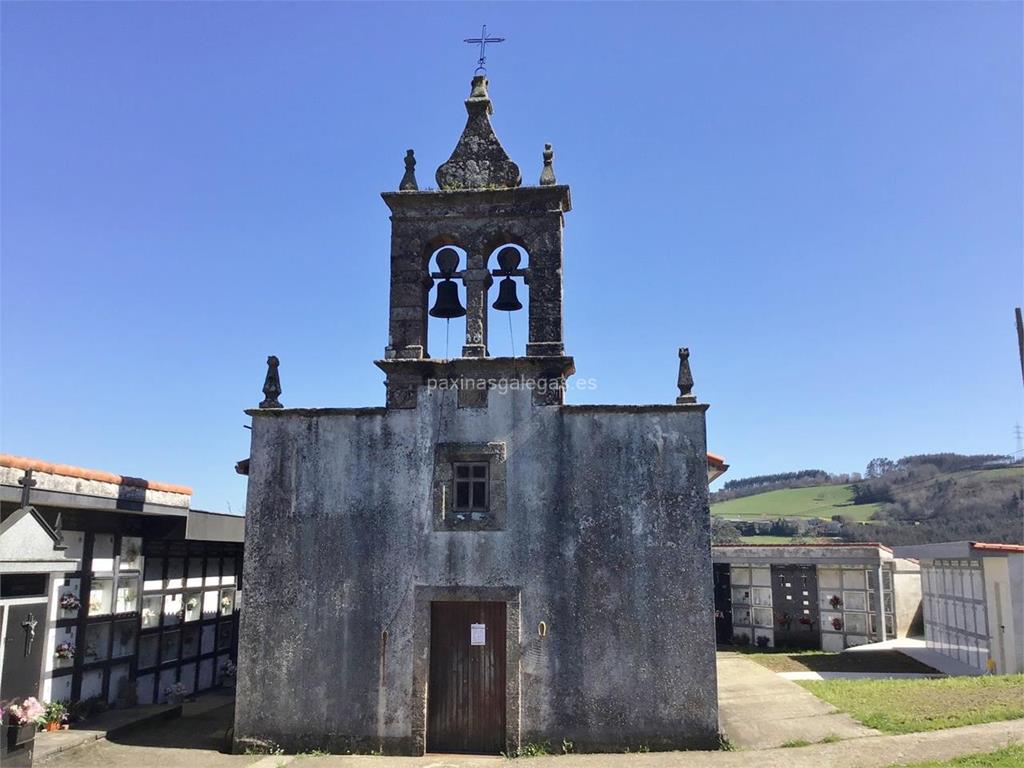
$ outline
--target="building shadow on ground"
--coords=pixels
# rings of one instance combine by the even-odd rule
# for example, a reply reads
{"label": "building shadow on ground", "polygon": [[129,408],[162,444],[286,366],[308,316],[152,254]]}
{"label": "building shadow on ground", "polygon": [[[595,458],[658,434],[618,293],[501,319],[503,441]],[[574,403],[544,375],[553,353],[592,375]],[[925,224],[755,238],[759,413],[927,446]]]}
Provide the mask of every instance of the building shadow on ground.
{"label": "building shadow on ground", "polygon": [[180,717],[137,725],[107,736],[108,741],[120,745],[142,747],[155,747],[177,749],[192,749],[227,753],[229,745],[227,739],[228,730],[233,726],[234,702],[195,714],[185,713]]}
{"label": "building shadow on ground", "polygon": [[835,672],[940,674],[939,671],[896,650],[886,649],[849,652],[796,651],[791,649],[769,649],[719,646],[719,650],[737,652],[748,656],[753,660],[776,672]]}

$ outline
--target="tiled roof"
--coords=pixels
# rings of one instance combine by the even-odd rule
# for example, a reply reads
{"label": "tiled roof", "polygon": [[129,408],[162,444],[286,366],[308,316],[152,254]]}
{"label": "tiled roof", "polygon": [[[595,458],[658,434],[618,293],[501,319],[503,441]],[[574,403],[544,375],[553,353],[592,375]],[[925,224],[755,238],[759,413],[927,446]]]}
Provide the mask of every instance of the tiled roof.
{"label": "tiled roof", "polygon": [[991,551],[1014,552],[1024,552],[1024,545],[1020,545],[995,543],[971,542],[971,548],[976,550]]}
{"label": "tiled roof", "polygon": [[192,488],[185,486],[147,480],[141,478],[119,475],[99,470],[88,469],[62,464],[57,464],[35,459],[7,454],[0,454],[0,466],[33,471],[139,488],[191,496]]}

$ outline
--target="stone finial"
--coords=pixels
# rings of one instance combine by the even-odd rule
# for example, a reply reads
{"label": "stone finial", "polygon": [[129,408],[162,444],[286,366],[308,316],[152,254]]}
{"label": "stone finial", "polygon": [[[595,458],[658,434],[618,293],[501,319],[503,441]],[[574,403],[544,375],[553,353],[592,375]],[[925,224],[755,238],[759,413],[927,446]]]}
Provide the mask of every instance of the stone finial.
{"label": "stone finial", "polygon": [[470,100],[488,100],[487,111],[490,114],[494,111],[489,102],[489,95],[487,89],[489,82],[484,74],[475,74],[471,83],[471,89]]}
{"label": "stone finial", "polygon": [[278,398],[282,392],[278,369],[279,365],[279,361],[276,356],[270,355],[267,360],[267,364],[268,368],[263,388],[265,398],[259,405],[259,409],[284,408]]}
{"label": "stone finial", "polygon": [[692,390],[694,382],[691,371],[689,361],[689,352],[688,348],[679,348],[678,352],[679,358],[679,368],[677,384],[680,393],[676,400],[676,404],[687,404],[696,402],[696,396],[692,394]]}
{"label": "stone finial", "polygon": [[435,177],[440,190],[511,188],[521,186],[520,168],[511,160],[494,133],[489,117],[493,110],[487,91],[488,81],[484,75],[478,74],[473,79],[470,97],[465,102],[469,117],[463,132],[450,158],[438,168]]}
{"label": "stone finial", "polygon": [[539,182],[540,186],[556,185],[556,180],[553,168],[553,151],[551,143],[546,143],[543,153],[543,167]]}
{"label": "stone finial", "polygon": [[418,190],[418,185],[415,176],[415,170],[416,162],[413,149],[408,149],[404,159],[405,167],[405,171],[399,186],[399,191],[414,191]]}

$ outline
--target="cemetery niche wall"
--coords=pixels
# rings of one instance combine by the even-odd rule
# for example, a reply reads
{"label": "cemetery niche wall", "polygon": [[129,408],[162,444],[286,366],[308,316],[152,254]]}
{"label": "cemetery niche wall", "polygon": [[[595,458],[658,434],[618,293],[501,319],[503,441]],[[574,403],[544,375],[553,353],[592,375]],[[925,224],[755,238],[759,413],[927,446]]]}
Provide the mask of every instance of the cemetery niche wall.
{"label": "cemetery niche wall", "polygon": [[894,557],[891,549],[878,544],[827,545],[718,545],[713,547],[716,631],[718,643],[842,651],[849,647],[920,633],[921,626],[921,591],[919,565],[911,560]]}
{"label": "cemetery niche wall", "polygon": [[929,648],[982,672],[1009,674],[1024,672],[1024,545],[961,541],[899,547],[899,555],[920,559],[922,578],[925,640]]}
{"label": "cemetery niche wall", "polygon": [[[399,191],[383,194],[392,219],[389,343],[377,365],[385,374],[385,408],[283,408],[277,358],[270,358],[262,406],[252,410],[245,563],[246,607],[242,617],[235,736],[238,750],[262,742],[290,750],[371,751],[406,754],[441,751],[516,753],[521,744],[570,741],[582,752],[718,746],[705,410],[693,394],[688,351],[680,349],[677,399],[662,405],[567,405],[563,400],[575,366],[562,341],[563,220],[570,207],[569,187],[556,182],[551,147],[545,149],[538,185],[522,186],[520,173],[492,132],[487,80],[478,75],[471,85],[466,128],[451,157],[436,173],[438,190],[419,190],[411,150]],[[529,335],[522,357],[492,357],[487,330],[507,311],[526,311]],[[430,317],[452,322],[452,334],[466,333],[460,357],[438,358],[444,339],[427,338]]]}
{"label": "cemetery niche wall", "polygon": [[164,702],[174,686],[187,695],[224,684],[236,660],[238,614],[241,604],[243,518],[190,509],[191,488],[4,454],[0,456],[0,518],[7,520],[20,505],[21,482],[30,470],[34,484],[30,492],[32,505],[47,524],[59,532],[65,557],[72,565],[47,585],[48,611],[38,627],[42,658],[40,697],[69,703],[86,702],[93,710]]}
{"label": "cemetery niche wall", "polygon": [[28,713],[32,705],[25,700],[40,699],[47,619],[53,608],[53,585],[62,581],[65,573],[76,569],[77,563],[65,556],[65,549],[60,536],[37,510],[28,503],[28,491],[34,482],[29,473],[24,477],[20,504],[0,519],[0,764],[8,768],[28,768],[33,762],[36,724]]}

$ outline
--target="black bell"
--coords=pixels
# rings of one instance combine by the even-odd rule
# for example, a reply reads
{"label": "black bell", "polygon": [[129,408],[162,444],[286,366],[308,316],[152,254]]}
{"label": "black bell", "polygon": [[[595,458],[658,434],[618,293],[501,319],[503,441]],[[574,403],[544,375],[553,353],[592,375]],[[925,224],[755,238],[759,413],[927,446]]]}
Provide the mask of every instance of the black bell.
{"label": "black bell", "polygon": [[506,277],[499,283],[499,293],[497,298],[492,307],[497,310],[504,311],[516,311],[524,308],[517,297],[517,290],[515,281],[510,277]]}
{"label": "black bell", "polygon": [[466,311],[460,301],[457,284],[448,278],[437,284],[436,298],[434,306],[429,312],[429,316],[448,319],[466,316]]}

